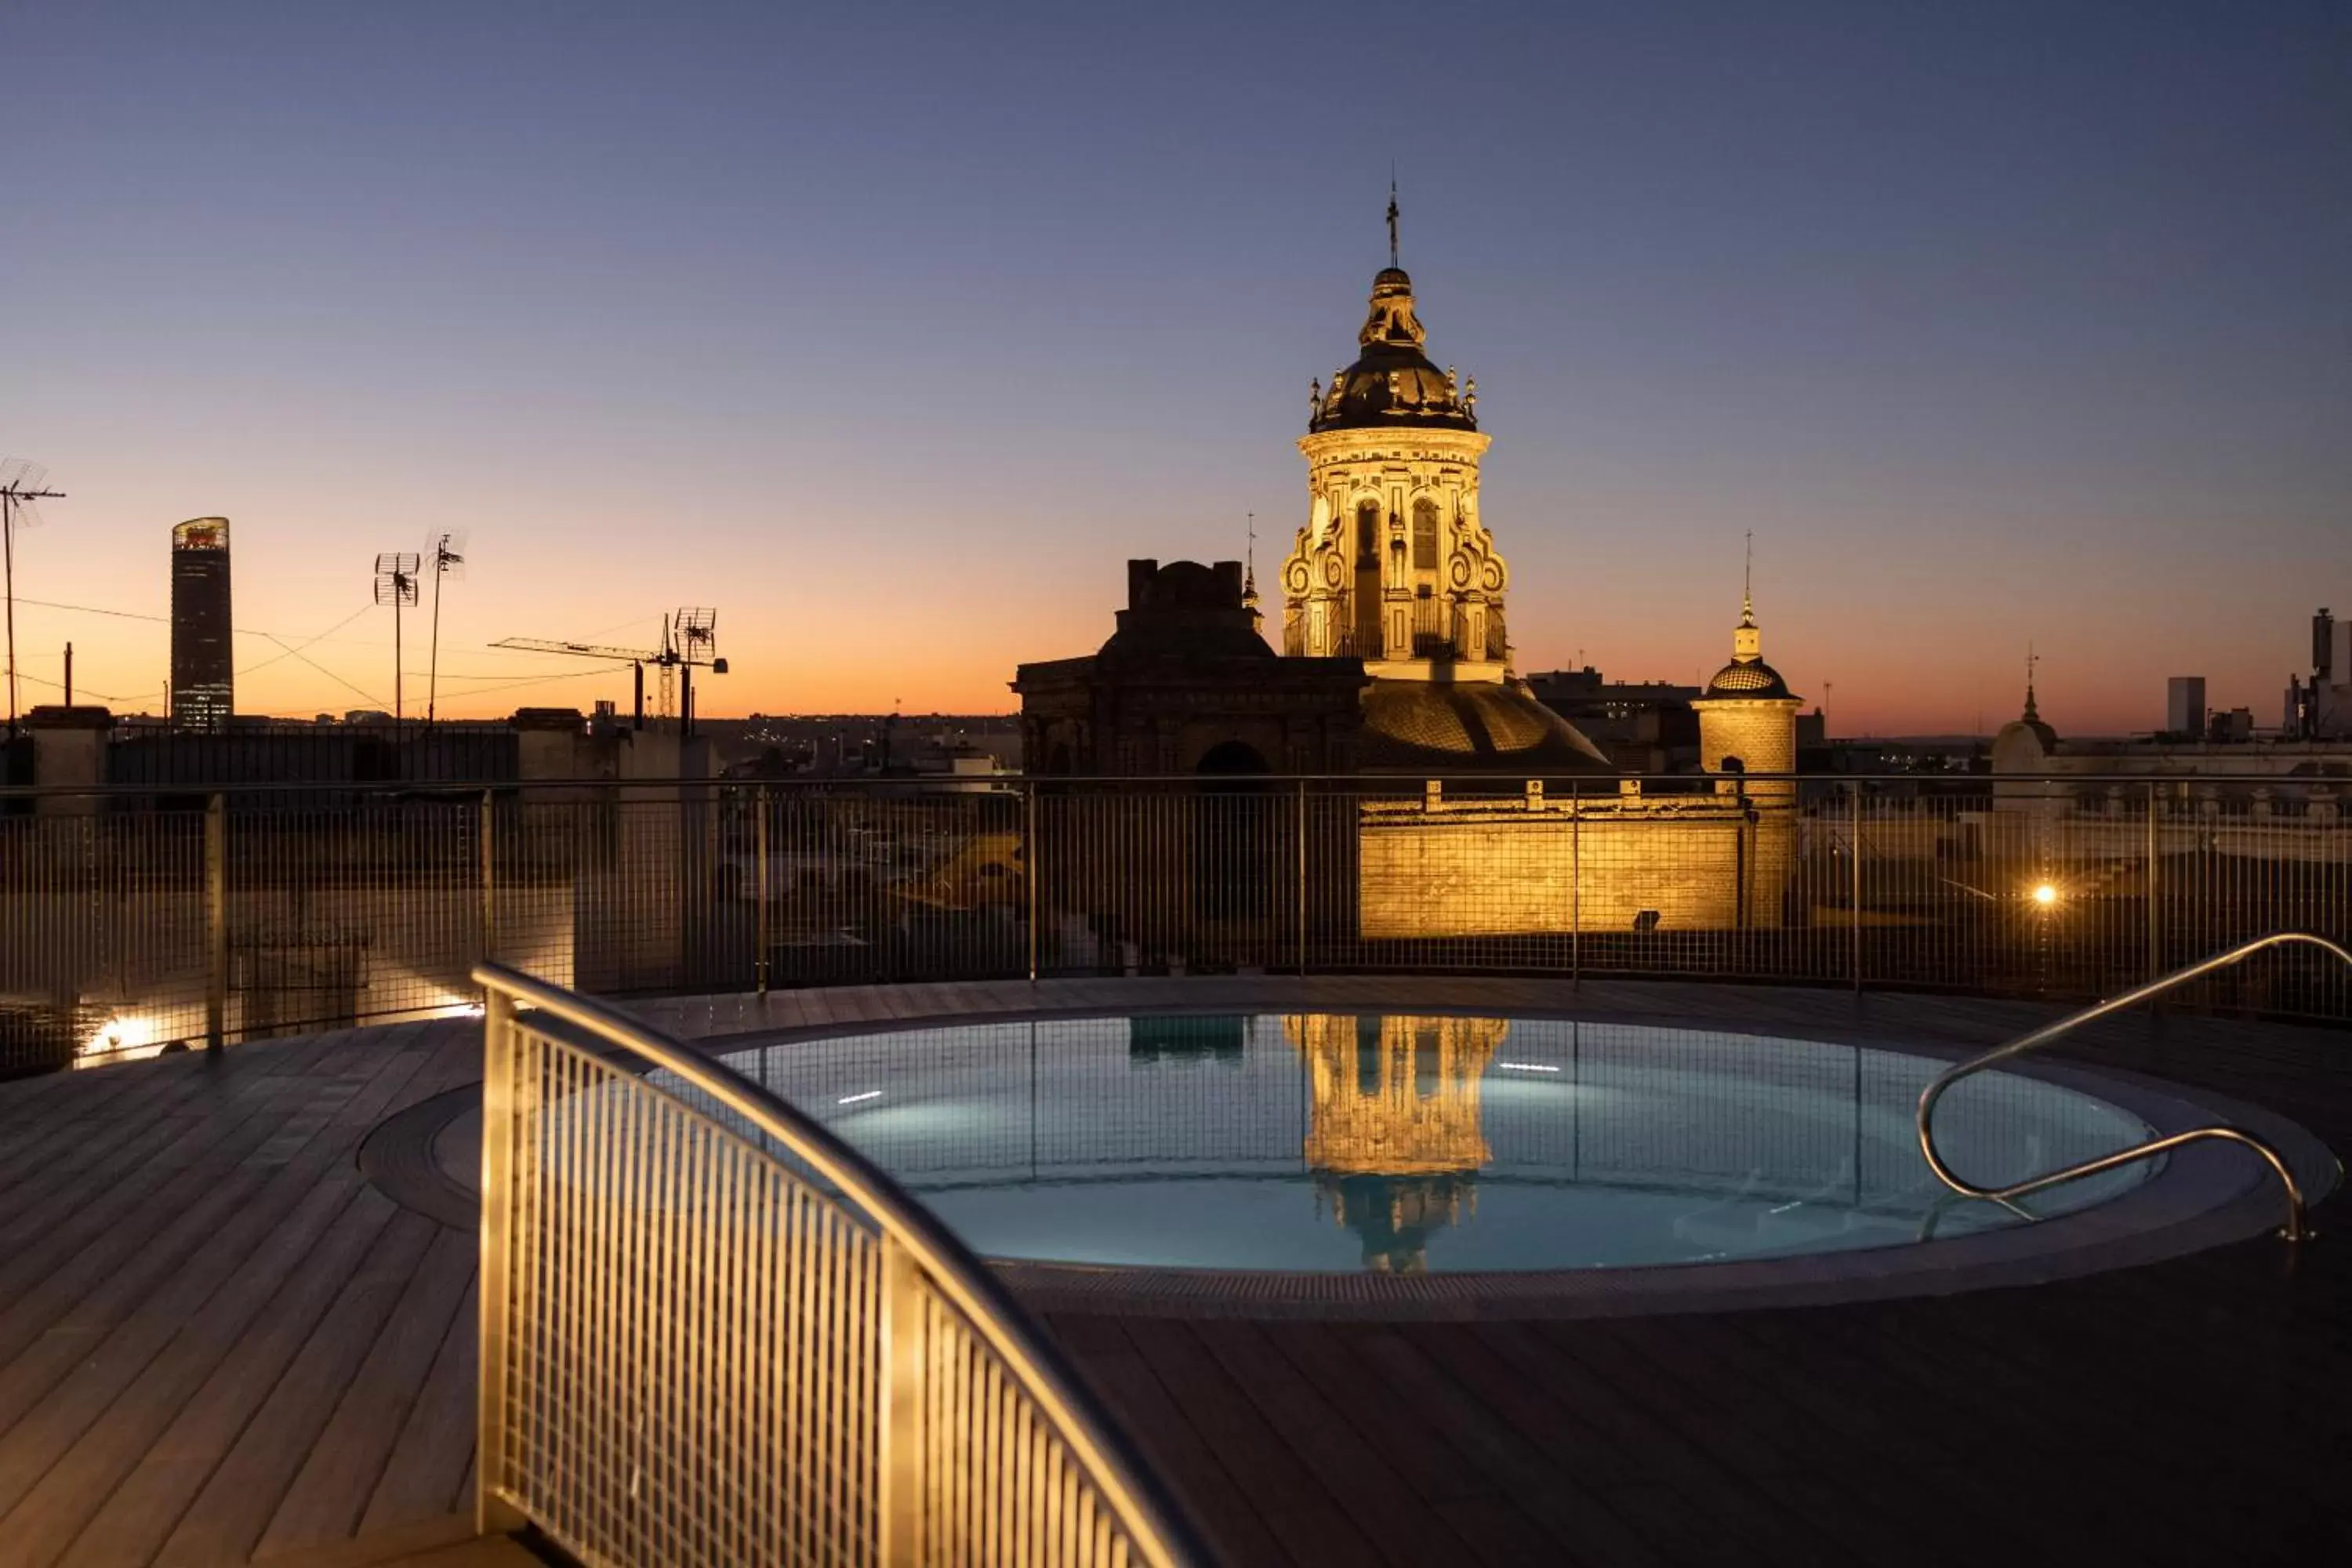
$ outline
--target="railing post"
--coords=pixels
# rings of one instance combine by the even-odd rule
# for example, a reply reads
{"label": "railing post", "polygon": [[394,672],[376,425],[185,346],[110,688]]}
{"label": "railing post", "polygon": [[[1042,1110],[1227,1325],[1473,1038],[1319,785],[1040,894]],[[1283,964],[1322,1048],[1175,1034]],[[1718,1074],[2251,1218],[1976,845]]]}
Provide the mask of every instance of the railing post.
{"label": "railing post", "polygon": [[755,797],[755,976],[757,994],[764,997],[770,990],[772,939],[770,921],[770,799],[768,786],[763,783],[757,787]]}
{"label": "railing post", "polygon": [[1581,815],[1580,784],[1571,784],[1570,804],[1571,844],[1570,910],[1571,919],[1570,967],[1571,990],[1580,989],[1580,829]]}
{"label": "railing post", "polygon": [[1858,996],[1863,989],[1863,841],[1862,788],[1858,782],[1852,784],[1850,792],[1851,927],[1851,968],[1853,991]]}
{"label": "railing post", "polygon": [[205,1042],[207,1051],[218,1051],[225,1044],[228,977],[226,829],[225,794],[215,792],[208,795],[204,827],[205,925],[206,959]]}
{"label": "railing post", "polygon": [[498,953],[496,909],[496,889],[494,840],[494,793],[486,789],[481,795],[478,816],[482,937],[479,963],[496,962]]}
{"label": "railing post", "polygon": [[480,1225],[478,1275],[478,1349],[476,1517],[478,1534],[506,1533],[522,1526],[521,1514],[501,1494],[508,1479],[506,1402],[509,1337],[510,1265],[513,1254],[512,1189],[517,1113],[513,1001],[504,991],[494,985],[485,987],[484,1076],[482,1084]]}
{"label": "railing post", "polygon": [[1024,780],[1024,893],[1026,905],[1027,963],[1028,980],[1033,985],[1038,981],[1040,943],[1039,917],[1041,903],[1042,856],[1038,837],[1036,784],[1034,776]]}
{"label": "railing post", "polygon": [[[925,1430],[927,1348],[925,1341],[926,1289],[918,1262],[906,1246],[887,1234],[879,1239],[878,1434],[877,1559],[884,1568],[921,1568],[923,1546],[922,1536],[924,1464],[928,1444]],[[981,1460],[1002,1463],[1007,1456],[994,1454]],[[968,1464],[975,1457],[958,1455]]]}
{"label": "railing post", "polygon": [[[2149,980],[2159,978],[2163,973],[2160,917],[2158,902],[2160,874],[2160,838],[2158,821],[2158,785],[2151,780],[2147,785],[2146,819],[2146,925],[2147,960]],[[2158,1005],[2151,998],[2152,1010]]]}
{"label": "railing post", "polygon": [[1297,847],[1296,862],[1297,970],[1303,978],[1307,973],[1309,900],[1308,810],[1307,782],[1303,775],[1297,782],[1296,810]]}

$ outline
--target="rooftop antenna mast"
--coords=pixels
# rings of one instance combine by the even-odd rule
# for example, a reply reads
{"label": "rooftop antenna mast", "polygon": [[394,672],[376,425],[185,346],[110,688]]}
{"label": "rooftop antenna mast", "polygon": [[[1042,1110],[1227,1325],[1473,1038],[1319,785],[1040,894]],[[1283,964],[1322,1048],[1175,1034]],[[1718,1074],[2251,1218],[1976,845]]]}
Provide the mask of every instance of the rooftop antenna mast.
{"label": "rooftop antenna mast", "polygon": [[657,686],[656,718],[664,722],[673,719],[676,713],[676,676],[677,652],[670,615],[665,614],[662,618],[661,635],[652,661],[657,668]]}
{"label": "rooftop antenna mast", "polygon": [[26,459],[12,458],[0,464],[0,557],[5,559],[6,675],[9,728],[13,731],[18,721],[18,686],[14,620],[14,540],[18,527],[37,526],[41,517],[35,502],[47,499],[63,499],[63,493],[44,488],[47,469]]}
{"label": "rooftop antenna mast", "polygon": [[421,557],[415,552],[380,552],[375,559],[374,601],[377,605],[389,605],[394,613],[395,663],[395,735],[403,718],[403,701],[400,614],[403,607],[415,605],[419,599],[418,577]]}
{"label": "rooftop antenna mast", "polygon": [[428,535],[424,559],[434,581],[431,644],[428,669],[428,695],[427,729],[435,723],[437,705],[437,646],[442,583],[445,576],[464,576],[466,538],[462,533],[436,530]]}
{"label": "rooftop antenna mast", "polygon": [[689,737],[694,733],[693,668],[699,665],[710,668],[716,675],[727,672],[727,663],[715,656],[715,609],[705,607],[680,607],[669,620],[674,661],[680,672],[680,737]]}

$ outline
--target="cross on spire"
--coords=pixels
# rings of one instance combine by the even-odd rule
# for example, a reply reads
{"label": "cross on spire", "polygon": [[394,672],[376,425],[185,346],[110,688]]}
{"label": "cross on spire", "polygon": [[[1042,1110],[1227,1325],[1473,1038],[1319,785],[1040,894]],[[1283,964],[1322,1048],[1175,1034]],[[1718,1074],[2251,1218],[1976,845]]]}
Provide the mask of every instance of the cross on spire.
{"label": "cross on spire", "polygon": [[1394,166],[1392,163],[1391,192],[1386,212],[1386,218],[1389,233],[1391,268],[1399,266],[1398,220],[1400,214],[1397,198],[1397,185]]}
{"label": "cross on spire", "polygon": [[1746,551],[1743,576],[1743,621],[1753,622],[1752,598],[1753,531],[1748,530],[1745,534]]}

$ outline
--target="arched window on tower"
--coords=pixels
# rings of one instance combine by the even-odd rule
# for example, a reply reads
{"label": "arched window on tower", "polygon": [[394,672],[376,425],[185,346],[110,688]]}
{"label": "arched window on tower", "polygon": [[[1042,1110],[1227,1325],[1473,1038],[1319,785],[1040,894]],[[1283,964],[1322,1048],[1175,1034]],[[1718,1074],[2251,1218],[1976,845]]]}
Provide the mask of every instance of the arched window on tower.
{"label": "arched window on tower", "polygon": [[1415,570],[1434,572],[1439,566],[1439,510],[1434,500],[1425,497],[1414,501],[1412,517],[1412,565]]}
{"label": "arched window on tower", "polygon": [[1381,542],[1382,531],[1382,510],[1376,499],[1360,501],[1356,510],[1357,554],[1349,621],[1349,644],[1333,651],[1365,658],[1380,658],[1382,649]]}

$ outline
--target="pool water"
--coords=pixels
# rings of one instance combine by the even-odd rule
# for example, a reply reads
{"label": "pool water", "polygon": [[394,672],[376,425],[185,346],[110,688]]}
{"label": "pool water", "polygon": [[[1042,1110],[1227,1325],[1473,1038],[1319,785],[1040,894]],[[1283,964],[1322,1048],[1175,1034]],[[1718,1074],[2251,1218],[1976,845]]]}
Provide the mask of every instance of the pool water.
{"label": "pool water", "polygon": [[[780,1044],[730,1054],[728,1063],[815,1117],[898,1178],[982,1256],[1070,1264],[1338,1273],[1559,1269],[1705,1262],[1916,1243],[1931,1215],[1940,1237],[2023,1222],[1993,1205],[1950,1202],[1916,1151],[1912,1109],[1938,1062],[1901,1052],[1745,1034],[1552,1020],[1422,1016],[1294,1015],[1117,1018],[975,1024]],[[1938,1107],[1938,1142],[1961,1174],[1988,1184],[2013,1180],[2143,1140],[2149,1131],[2137,1118],[2082,1092],[2011,1074],[1986,1073],[1964,1081]],[[2148,1178],[2146,1163],[2035,1196],[2027,1206],[2039,1216],[2101,1202]]]}

